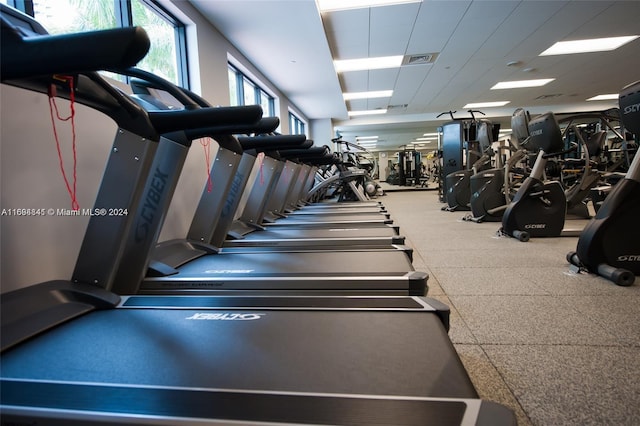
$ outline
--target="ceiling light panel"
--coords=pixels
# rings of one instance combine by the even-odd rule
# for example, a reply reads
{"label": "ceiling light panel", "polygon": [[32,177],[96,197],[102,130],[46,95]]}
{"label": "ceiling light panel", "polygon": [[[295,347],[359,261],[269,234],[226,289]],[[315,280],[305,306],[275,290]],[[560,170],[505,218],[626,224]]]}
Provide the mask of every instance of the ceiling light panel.
{"label": "ceiling light panel", "polygon": [[549,48],[541,53],[539,56],[545,56],[570,54],[609,51],[614,50],[636,39],[640,36],[636,35],[628,36],[588,39],[567,41],[557,42]]}
{"label": "ceiling light panel", "polygon": [[365,58],[342,60],[334,60],[334,65],[337,73],[343,72],[380,69],[391,68],[396,68],[401,66],[403,57],[402,55],[398,56],[377,57],[369,58]]}
{"label": "ceiling light panel", "polygon": [[594,101],[613,100],[618,100],[619,95],[617,94],[604,94],[602,95],[598,95],[585,100],[590,101]]}
{"label": "ceiling light panel", "polygon": [[353,111],[348,111],[348,115],[351,117],[358,116],[370,115],[374,115],[385,114],[387,111],[387,109],[377,109],[373,110],[369,110]]}
{"label": "ceiling light panel", "polygon": [[552,78],[550,79],[537,79],[529,80],[507,81],[500,82],[490,88],[492,89],[490,90],[507,89],[519,88],[536,87],[540,87],[545,85],[556,79]]}
{"label": "ceiling light panel", "polygon": [[342,94],[345,100],[367,99],[391,97],[393,93],[393,90],[383,90],[381,91],[355,92],[345,93]]}
{"label": "ceiling light panel", "polygon": [[316,0],[319,11],[324,12],[335,11],[353,9],[384,6],[421,2],[423,0]]}
{"label": "ceiling light panel", "polygon": [[511,101],[497,101],[495,102],[488,102],[470,103],[466,104],[463,108],[483,108],[498,107],[507,105]]}

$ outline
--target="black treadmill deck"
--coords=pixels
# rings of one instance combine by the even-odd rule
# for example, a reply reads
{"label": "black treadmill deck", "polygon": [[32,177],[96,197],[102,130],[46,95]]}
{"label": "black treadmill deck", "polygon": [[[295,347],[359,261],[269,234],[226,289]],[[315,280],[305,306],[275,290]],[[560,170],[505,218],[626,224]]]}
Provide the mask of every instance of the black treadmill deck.
{"label": "black treadmill deck", "polygon": [[74,426],[85,424],[155,424],[160,425],[233,424],[450,425],[514,425],[512,413],[499,405],[480,401],[447,335],[443,318],[449,315],[446,306],[427,298],[391,297],[338,297],[124,296],[117,308],[95,311],[66,322],[5,351],[1,358],[0,406],[4,422]]}
{"label": "black treadmill deck", "polygon": [[214,254],[196,258],[179,267],[172,276],[148,277],[143,281],[139,294],[156,294],[185,293],[198,291],[225,294],[253,292],[252,294],[271,294],[278,291],[299,292],[295,294],[371,294],[375,292],[379,294],[421,296],[426,293],[428,276],[425,272],[414,271],[410,261],[406,254],[400,251],[344,252],[324,251],[320,252],[303,252],[279,253],[273,252]]}
{"label": "black treadmill deck", "polygon": [[[124,299],[118,308],[91,312],[48,330],[5,351],[1,358],[3,379],[166,387],[288,392],[307,392],[434,397],[477,398],[476,393],[448,337],[439,311],[429,305],[430,299],[410,298],[347,298],[333,306],[330,298],[254,298],[196,297],[164,297],[132,296]],[[268,309],[269,300],[284,307]],[[222,307],[237,302],[237,308]],[[385,301],[393,304],[385,307]]]}

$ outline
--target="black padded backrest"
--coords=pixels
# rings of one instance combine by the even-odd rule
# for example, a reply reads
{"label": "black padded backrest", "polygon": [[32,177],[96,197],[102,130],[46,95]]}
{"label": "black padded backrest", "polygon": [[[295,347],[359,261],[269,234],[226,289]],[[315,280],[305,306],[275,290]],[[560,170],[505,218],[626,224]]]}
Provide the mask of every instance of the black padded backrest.
{"label": "black padded backrest", "polygon": [[511,122],[512,132],[514,136],[515,140],[513,142],[517,148],[524,147],[523,145],[529,136],[528,124],[529,122],[529,114],[523,108],[517,108],[512,115]]}
{"label": "black padded backrest", "polygon": [[488,120],[480,120],[477,124],[477,140],[480,145],[480,151],[485,152],[491,145],[494,141],[493,138],[492,123]]}
{"label": "black padded backrest", "polygon": [[585,142],[588,153],[590,157],[598,156],[601,154],[603,146],[605,145],[607,138],[607,131],[598,131],[591,135]]}
{"label": "black padded backrest", "polygon": [[564,151],[564,144],[560,128],[555,116],[552,112],[548,112],[530,120],[528,125],[529,135],[529,141],[527,145],[527,149],[534,150],[541,150],[547,153],[552,153]]}
{"label": "black padded backrest", "polygon": [[632,133],[633,133],[638,137],[640,137],[640,81],[635,82],[623,88],[619,96],[619,105],[621,113],[621,118],[625,128]]}

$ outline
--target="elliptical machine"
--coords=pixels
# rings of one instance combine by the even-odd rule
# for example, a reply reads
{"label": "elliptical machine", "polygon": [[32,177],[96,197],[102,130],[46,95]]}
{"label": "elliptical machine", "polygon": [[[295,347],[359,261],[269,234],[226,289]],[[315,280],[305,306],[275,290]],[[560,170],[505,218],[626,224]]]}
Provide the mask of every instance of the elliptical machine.
{"label": "elliptical machine", "polygon": [[[460,161],[456,162],[451,158],[445,163],[451,171],[447,174],[447,167],[445,166],[444,190],[443,195],[447,206],[442,207],[442,211],[451,211],[470,210],[470,200],[471,196],[470,185],[470,177],[484,169],[490,164],[490,157],[485,153],[491,148],[493,127],[491,122],[487,120],[477,120],[474,114],[476,112],[483,114],[481,111],[469,110],[472,119],[456,119],[443,125],[443,148],[447,155],[447,150],[452,151],[458,150],[457,155]],[[465,168],[463,168],[463,152],[465,156],[464,160]],[[453,112],[449,112],[453,116]]]}
{"label": "elliptical machine", "polygon": [[[634,283],[635,275],[640,275],[640,239],[634,229],[640,216],[640,155],[636,154],[624,178],[617,183],[607,197],[596,215],[587,225],[578,240],[576,252],[567,253],[567,259],[573,266],[599,275],[621,286],[629,286]],[[622,89],[618,99],[624,127],[636,136],[636,141],[640,136],[640,80]]]}
{"label": "elliptical machine", "polygon": [[502,155],[499,147],[495,168],[481,171],[470,177],[470,190],[471,194],[470,201],[471,214],[464,216],[463,220],[479,223],[487,221],[492,222],[501,222],[504,211],[511,200],[513,187],[510,175],[516,164],[525,158],[527,151],[521,145],[527,143],[528,133],[528,115],[524,109],[519,108],[513,114],[511,120],[512,129],[515,140],[513,144],[515,149],[510,147],[511,153],[503,168],[500,166]]}
{"label": "elliptical machine", "polygon": [[526,148],[532,151],[538,150],[537,157],[530,174],[524,181],[505,211],[502,220],[502,227],[499,232],[526,242],[531,237],[579,236],[582,230],[564,230],[564,225],[567,207],[567,199],[561,183],[557,181],[544,182],[545,167],[549,158],[566,153],[573,150],[565,150],[561,130],[553,113],[549,112],[530,120],[528,126],[529,136]]}

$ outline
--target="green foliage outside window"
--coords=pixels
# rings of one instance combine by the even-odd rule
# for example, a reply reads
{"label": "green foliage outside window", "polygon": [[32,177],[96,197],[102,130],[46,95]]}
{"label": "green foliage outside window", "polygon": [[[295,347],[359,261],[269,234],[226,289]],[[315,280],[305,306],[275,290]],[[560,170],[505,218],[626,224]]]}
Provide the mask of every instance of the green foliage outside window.
{"label": "green foliage outside window", "polygon": [[[34,2],[34,16],[51,34],[78,32],[113,28],[118,26],[116,5],[119,0],[40,0]],[[179,85],[176,43],[176,31],[174,25],[166,20],[140,0],[133,0],[129,2],[121,2],[131,8],[132,25],[144,28],[151,41],[151,47],[149,53],[137,66],[141,68],[156,74]]]}

